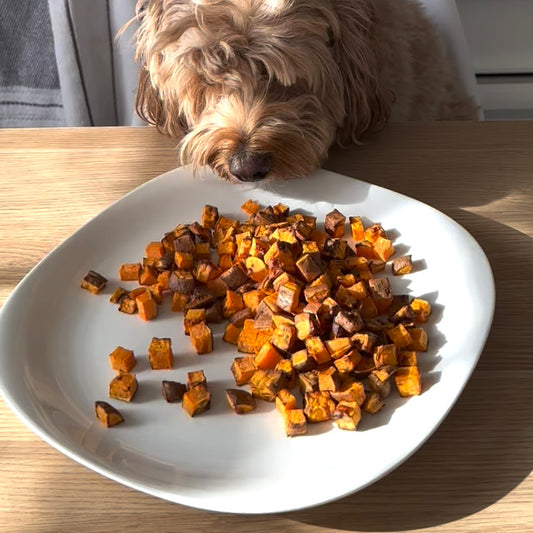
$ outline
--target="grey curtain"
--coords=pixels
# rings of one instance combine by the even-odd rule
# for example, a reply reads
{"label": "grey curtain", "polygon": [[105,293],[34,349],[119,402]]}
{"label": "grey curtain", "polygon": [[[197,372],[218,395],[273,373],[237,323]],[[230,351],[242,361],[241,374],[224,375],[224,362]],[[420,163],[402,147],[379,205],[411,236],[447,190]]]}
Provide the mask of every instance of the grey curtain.
{"label": "grey curtain", "polygon": [[116,38],[118,31],[134,14],[136,0],[0,0],[0,127],[85,126],[141,125],[134,111],[134,98],[138,70],[134,60],[133,27],[129,28],[120,39]]}

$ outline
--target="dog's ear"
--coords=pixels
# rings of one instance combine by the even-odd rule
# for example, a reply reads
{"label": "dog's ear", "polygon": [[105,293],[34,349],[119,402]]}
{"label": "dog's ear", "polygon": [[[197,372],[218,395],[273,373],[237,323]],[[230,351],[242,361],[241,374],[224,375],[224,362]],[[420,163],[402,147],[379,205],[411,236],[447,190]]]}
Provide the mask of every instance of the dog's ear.
{"label": "dog's ear", "polygon": [[332,44],[336,60],[341,72],[344,94],[345,120],[338,133],[338,142],[343,145],[351,144],[359,142],[365,133],[373,131],[383,126],[389,120],[392,99],[390,94],[385,94],[378,81],[377,64],[371,34],[373,21],[373,11],[368,0],[336,0],[333,4],[337,13],[338,26],[332,33]]}
{"label": "dog's ear", "polygon": [[175,139],[181,139],[185,134],[187,130],[187,126],[180,116],[179,110],[170,103],[164,103],[159,96],[157,90],[153,87],[148,70],[141,65],[136,95],[135,106],[137,114],[145,121],[156,126],[159,131]]}

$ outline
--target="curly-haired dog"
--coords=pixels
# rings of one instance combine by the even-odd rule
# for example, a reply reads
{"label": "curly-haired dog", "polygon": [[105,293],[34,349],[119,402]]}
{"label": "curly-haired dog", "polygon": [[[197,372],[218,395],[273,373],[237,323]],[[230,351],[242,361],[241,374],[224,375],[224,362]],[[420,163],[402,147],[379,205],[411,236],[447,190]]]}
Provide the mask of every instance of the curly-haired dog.
{"label": "curly-haired dog", "polygon": [[198,167],[209,164],[221,177],[229,180],[256,181],[266,178],[284,179],[309,174],[326,158],[329,147],[336,141],[344,145],[359,142],[365,134],[383,126],[389,120],[473,119],[476,113],[475,105],[461,90],[443,54],[435,31],[418,5],[411,0],[138,0],[137,58],[141,65],[137,97],[137,111],[145,120],[179,141],[179,161]]}

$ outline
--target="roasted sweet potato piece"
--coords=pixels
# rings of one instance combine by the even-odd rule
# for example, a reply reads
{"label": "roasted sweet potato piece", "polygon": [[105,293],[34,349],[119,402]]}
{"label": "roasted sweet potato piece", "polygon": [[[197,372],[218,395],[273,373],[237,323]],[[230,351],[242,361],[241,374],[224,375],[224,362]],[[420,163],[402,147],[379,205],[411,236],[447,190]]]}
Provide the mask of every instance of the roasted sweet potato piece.
{"label": "roasted sweet potato piece", "polygon": [[203,384],[207,387],[207,379],[203,370],[194,370],[196,371],[191,371],[187,373],[187,381],[186,385],[188,390],[198,385]]}
{"label": "roasted sweet potato piece", "polygon": [[319,331],[319,327],[316,319],[310,314],[305,312],[294,315],[294,322],[297,333],[298,339],[303,340],[317,335]]}
{"label": "roasted sweet potato piece", "polygon": [[431,314],[432,309],[430,304],[425,300],[419,298],[415,298],[410,302],[410,306],[415,314],[415,320],[418,322],[423,323],[427,322],[428,319]]}
{"label": "roasted sweet potato piece", "polygon": [[354,310],[349,312],[347,311],[341,311],[337,313],[334,319],[334,323],[336,323],[340,326],[350,335],[352,335],[363,329],[364,325],[364,321],[358,312]]}
{"label": "roasted sweet potato piece", "polygon": [[191,327],[202,322],[206,322],[206,310],[201,308],[199,309],[190,309],[186,311],[183,321],[184,331],[185,335],[190,335]]}
{"label": "roasted sweet potato piece", "polygon": [[312,392],[306,392],[304,395],[304,412],[308,422],[316,423],[332,419],[335,408],[335,403],[331,398],[328,392],[320,391],[316,391]]}
{"label": "roasted sweet potato piece", "polygon": [[118,345],[109,356],[109,360],[111,368],[115,371],[120,372],[128,373],[132,370],[136,363],[136,361],[133,350],[126,349]]}
{"label": "roasted sweet potato piece", "polygon": [[240,389],[225,389],[226,397],[230,406],[236,414],[243,414],[251,411],[255,409],[256,405],[255,398],[248,392],[244,390]]}
{"label": "roasted sweet potato piece", "polygon": [[377,258],[383,261],[388,261],[395,251],[391,241],[389,239],[379,236],[374,243],[374,250]]}
{"label": "roasted sweet potato piece", "polygon": [[326,363],[330,361],[331,357],[321,338],[317,336],[313,337],[308,337],[305,341],[307,351],[312,358],[314,358],[317,364],[321,364]]}
{"label": "roasted sweet potato piece", "polygon": [[400,395],[405,397],[408,396],[420,395],[422,390],[422,384],[419,369],[415,366],[406,366],[404,367],[398,367],[394,375],[394,380],[397,388]]}
{"label": "roasted sweet potato piece", "polygon": [[369,375],[367,379],[371,389],[379,394],[381,398],[387,397],[390,393],[391,388],[389,379],[391,374],[386,370],[381,368],[372,371]]}
{"label": "roasted sweet potato piece", "polygon": [[417,352],[410,350],[400,350],[398,353],[398,366],[417,366]]}
{"label": "roasted sweet potato piece", "polygon": [[387,278],[373,278],[367,282],[378,311],[381,315],[387,313],[392,303],[392,292],[389,279]]}
{"label": "roasted sweet potato piece", "polygon": [[285,427],[286,435],[290,437],[301,435],[305,435],[307,432],[307,420],[304,411],[301,409],[291,409],[286,411],[284,415]]}
{"label": "roasted sweet potato piece", "polygon": [[337,338],[325,341],[325,345],[328,351],[333,359],[337,359],[343,356],[352,350],[352,342],[350,338],[346,337]]}
{"label": "roasted sweet potato piece", "polygon": [[171,338],[161,338],[153,337],[148,350],[148,357],[151,368],[155,370],[164,369],[171,369],[173,364],[173,354],[171,346]]}
{"label": "roasted sweet potato piece", "polygon": [[255,357],[255,363],[257,368],[265,370],[268,369],[274,369],[278,363],[282,360],[282,356],[279,350],[273,345],[269,342],[266,342],[261,348]]}
{"label": "roasted sweet potato piece", "polygon": [[334,365],[340,373],[350,373],[356,370],[357,366],[362,358],[361,354],[357,350],[353,349],[347,353],[339,358],[334,358]]}
{"label": "roasted sweet potato piece", "polygon": [[182,294],[190,294],[193,292],[196,285],[195,279],[192,273],[188,271],[182,270],[176,270],[171,273],[169,279],[169,289],[175,292]]}
{"label": "roasted sweet potato piece", "polygon": [[238,386],[242,386],[248,382],[257,369],[254,359],[253,355],[246,355],[246,356],[235,357],[231,366],[231,371],[234,377],[235,381]]}
{"label": "roasted sweet potato piece", "polygon": [[139,278],[141,270],[141,263],[128,263],[122,264],[119,268],[119,279],[122,281],[139,281]]}
{"label": "roasted sweet potato piece", "polygon": [[135,300],[137,306],[138,316],[143,320],[147,321],[152,320],[157,317],[158,308],[157,304],[150,291],[145,291],[145,292],[136,297]]}
{"label": "roasted sweet potato piece", "polygon": [[172,295],[172,299],[171,310],[174,312],[183,312],[187,305],[190,300],[190,295],[182,294],[178,292],[174,292]]}
{"label": "roasted sweet potato piece", "polygon": [[311,282],[319,276],[321,275],[322,271],[320,264],[316,261],[313,255],[306,253],[299,258],[296,263],[296,267],[303,277],[307,282]]}
{"label": "roasted sweet potato piece", "polygon": [[179,382],[167,380],[162,380],[162,394],[164,399],[169,403],[174,403],[181,402],[185,393],[187,389],[186,385]]}
{"label": "roasted sweet potato piece", "polygon": [[386,365],[397,366],[397,348],[395,344],[388,344],[386,345],[380,345],[375,348],[373,353],[374,363],[376,367],[380,367]]}
{"label": "roasted sweet potato piece", "polygon": [[122,423],[124,419],[121,413],[114,407],[108,403],[104,401],[95,401],[95,413],[97,418],[104,426],[108,428],[116,425]]}
{"label": "roasted sweet potato piece", "polygon": [[409,334],[411,338],[412,342],[407,346],[408,349],[416,351],[420,351],[424,352],[427,351],[428,345],[428,337],[426,331],[422,328],[409,328]]}
{"label": "roasted sweet potato piece", "polygon": [[225,318],[228,318],[237,312],[244,308],[244,303],[242,295],[231,290],[227,290],[225,298],[222,305],[222,313]]}
{"label": "roasted sweet potato piece", "polygon": [[356,349],[369,354],[373,354],[374,347],[377,343],[377,337],[374,333],[368,332],[361,332],[354,334],[351,338],[353,345]]}
{"label": "roasted sweet potato piece", "polygon": [[297,381],[297,373],[293,367],[290,359],[283,359],[276,365],[275,370],[281,372],[285,379],[286,383],[286,387],[290,389],[296,385]]}
{"label": "roasted sweet potato piece", "polygon": [[306,372],[314,369],[317,365],[315,360],[311,357],[306,349],[303,349],[295,352],[291,355],[291,363],[294,369],[299,372]]}
{"label": "roasted sweet potato piece", "polygon": [[412,264],[411,255],[408,255],[398,258],[392,262],[392,271],[393,275],[404,275],[410,273],[412,270]]}
{"label": "roasted sweet potato piece", "polygon": [[223,337],[223,341],[232,344],[237,345],[239,335],[242,329],[242,328],[235,326],[234,324],[228,323],[225,329]]}
{"label": "roasted sweet potato piece", "polygon": [[278,241],[273,243],[265,254],[263,259],[266,265],[271,268],[280,268],[286,272],[295,272],[296,270],[295,260],[293,254],[293,249],[291,244],[283,241]]}
{"label": "roasted sweet potato piece", "polygon": [[276,395],[286,384],[285,376],[279,371],[268,369],[267,370],[257,369],[251,377],[249,382],[251,393],[254,397],[266,400],[272,402],[275,400]]}
{"label": "roasted sweet potato piece", "polygon": [[263,281],[267,276],[267,269],[265,264],[261,258],[252,256],[246,258],[245,262],[245,266],[247,270],[247,274],[249,278],[259,283]]}
{"label": "roasted sweet potato piece", "polygon": [[352,379],[344,382],[340,390],[330,392],[331,397],[336,401],[340,402],[341,401],[354,402],[361,406],[362,406],[366,398],[366,395],[363,383],[356,381]]}
{"label": "roasted sweet potato piece", "polygon": [[242,329],[239,335],[237,345],[240,352],[256,354],[260,349],[264,343],[268,341],[272,335],[274,328],[270,326],[268,327],[259,327],[257,321],[258,320],[246,320]]}
{"label": "roasted sweet potato piece", "polygon": [[110,302],[115,304],[119,304],[122,298],[128,294],[127,290],[121,287],[117,287],[111,296],[109,300]]}
{"label": "roasted sweet potato piece", "polygon": [[128,296],[124,296],[120,301],[118,310],[121,312],[128,314],[135,314],[137,311],[137,305],[134,299]]}
{"label": "roasted sweet potato piece", "polygon": [[203,412],[207,411],[210,407],[211,395],[206,386],[201,384],[190,389],[184,393],[182,401],[182,407],[189,416],[193,417]]}
{"label": "roasted sweet potato piece", "polygon": [[201,222],[203,227],[211,230],[214,229],[219,217],[218,208],[210,205],[205,205],[203,209]]}
{"label": "roasted sweet potato piece", "polygon": [[288,352],[292,351],[293,347],[294,347],[297,340],[297,331],[295,326],[288,323],[284,323],[277,326],[271,338],[271,342],[274,346],[283,351]]}
{"label": "roasted sweet potato piece", "polygon": [[318,372],[318,386],[320,391],[338,391],[341,387],[342,382],[341,377],[339,372],[335,366],[331,366]]}
{"label": "roasted sweet potato piece", "polygon": [[108,280],[100,274],[90,269],[86,276],[82,279],[81,284],[81,288],[85,289],[95,294],[101,292],[106,285]]}
{"label": "roasted sweet potato piece", "polygon": [[356,402],[340,401],[337,405],[333,417],[335,420],[337,427],[344,430],[355,431],[361,420],[361,408]]}
{"label": "roasted sweet potato piece", "polygon": [[410,334],[403,324],[400,323],[396,326],[392,328],[387,329],[386,333],[390,340],[400,349],[405,348],[412,343],[412,339]]}
{"label": "roasted sweet potato piece", "polygon": [[276,396],[275,403],[277,410],[284,415],[285,415],[287,411],[292,409],[296,409],[297,407],[296,397],[287,389],[281,389]]}
{"label": "roasted sweet potato piece", "polygon": [[189,331],[190,337],[191,342],[197,354],[202,354],[211,353],[213,350],[213,337],[212,332],[208,325],[204,322],[200,322],[191,326]]}
{"label": "roasted sweet potato piece", "polygon": [[373,391],[367,394],[365,401],[362,406],[362,409],[366,412],[370,414],[374,414],[383,408],[384,404],[380,396],[377,392]]}
{"label": "roasted sweet potato piece", "polygon": [[148,258],[157,259],[162,257],[165,253],[165,249],[163,245],[160,241],[151,241],[146,245],[145,252],[145,256]]}
{"label": "roasted sweet potato piece", "polygon": [[339,238],[344,236],[344,228],[346,220],[346,217],[340,213],[336,208],[325,216],[324,227],[326,232],[333,237]]}
{"label": "roasted sweet potato piece", "polygon": [[125,373],[121,373],[114,377],[109,384],[108,393],[109,397],[123,401],[130,402],[133,398],[137,390],[138,386],[135,374]]}
{"label": "roasted sweet potato piece", "polygon": [[221,275],[220,278],[225,282],[228,289],[234,291],[250,279],[248,277],[239,264],[234,265]]}

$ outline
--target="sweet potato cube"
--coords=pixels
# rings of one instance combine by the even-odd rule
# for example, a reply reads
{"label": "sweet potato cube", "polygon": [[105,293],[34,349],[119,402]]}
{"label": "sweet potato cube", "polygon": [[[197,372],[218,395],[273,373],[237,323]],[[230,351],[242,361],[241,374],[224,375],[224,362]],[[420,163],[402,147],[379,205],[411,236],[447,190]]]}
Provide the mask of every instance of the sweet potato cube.
{"label": "sweet potato cube", "polygon": [[206,386],[201,384],[190,389],[184,393],[182,401],[182,407],[189,416],[193,417],[203,412],[207,411],[210,407],[211,395]]}
{"label": "sweet potato cube", "polygon": [[386,365],[397,366],[397,346],[394,344],[388,344],[386,345],[380,345],[375,348],[373,354],[374,363],[377,368]]}
{"label": "sweet potato cube", "polygon": [[108,280],[100,274],[90,269],[86,276],[82,279],[81,283],[81,287],[95,294],[101,292],[106,285]]}
{"label": "sweet potato cube", "polygon": [[220,277],[208,280],[206,284],[207,289],[214,297],[218,298],[222,297],[226,295],[227,287],[224,281]]}
{"label": "sweet potato cube", "polygon": [[242,328],[238,327],[231,323],[228,323],[225,328],[223,337],[223,341],[232,344],[237,345],[239,335],[242,329]]}
{"label": "sweet potato cube", "polygon": [[372,371],[369,375],[367,379],[371,389],[379,394],[381,398],[387,397],[390,393],[391,388],[389,378],[390,374],[386,371],[379,369]]}
{"label": "sweet potato cube", "polygon": [[366,320],[373,318],[379,315],[378,309],[375,302],[373,298],[369,296],[360,300],[358,304],[358,310],[362,318]]}
{"label": "sweet potato cube", "polygon": [[389,309],[393,300],[392,292],[389,279],[387,278],[373,278],[367,282],[379,314],[385,314]]}
{"label": "sweet potato cube", "polygon": [[351,337],[351,341],[356,349],[367,353],[368,354],[372,354],[375,345],[377,341],[377,336],[370,332],[360,332],[355,334]]}
{"label": "sweet potato cube", "polygon": [[305,341],[307,351],[311,357],[315,360],[317,364],[321,364],[326,363],[332,358],[320,337],[316,336],[314,337],[308,337]]}
{"label": "sweet potato cube", "polygon": [[417,366],[417,352],[410,350],[400,350],[398,353],[398,366]]}
{"label": "sweet potato cube", "polygon": [[299,372],[306,372],[312,370],[316,367],[316,361],[311,357],[306,349],[303,349],[295,352],[291,355],[291,363],[294,369]]}
{"label": "sweet potato cube", "polygon": [[204,322],[200,322],[191,326],[189,331],[190,335],[190,339],[193,347],[198,354],[205,354],[213,352],[213,337],[212,332],[208,325]]}
{"label": "sweet potato cube", "polygon": [[[228,271],[233,265],[233,258],[232,254],[220,254],[218,260],[218,267],[224,272]],[[227,290],[227,285],[225,287]]]}
{"label": "sweet potato cube", "polygon": [[344,430],[355,431],[361,419],[361,407],[355,402],[342,401],[337,404],[334,414],[334,417],[337,427]]}
{"label": "sweet potato cube", "polygon": [[237,357],[233,360],[231,367],[231,371],[237,385],[241,386],[247,383],[250,379],[257,369],[257,367],[254,361],[254,357],[251,355],[247,355],[243,356]]}
{"label": "sweet potato cube", "polygon": [[265,254],[263,259],[266,265],[270,267],[277,267],[287,272],[296,272],[296,267],[291,244],[283,241],[278,241],[273,243]]}
{"label": "sweet potato cube", "polygon": [[246,292],[242,295],[244,304],[246,308],[250,309],[251,311],[255,313],[261,301],[265,298],[266,294],[262,289],[258,289],[256,290],[251,290]]}
{"label": "sweet potato cube", "polygon": [[307,282],[311,282],[319,276],[321,275],[322,271],[321,267],[313,257],[312,255],[308,254],[304,254],[298,259],[296,263],[296,267],[303,277]]}
{"label": "sweet potato cube", "polygon": [[304,297],[307,303],[320,303],[330,296],[330,287],[324,283],[319,285],[310,285],[304,288]]}
{"label": "sweet potato cube", "polygon": [[162,257],[165,253],[165,249],[163,245],[160,241],[153,241],[148,243],[145,249],[145,257],[152,259],[158,259]]}
{"label": "sweet potato cube", "polygon": [[281,372],[270,369],[257,369],[251,377],[249,382],[251,394],[257,398],[263,399],[267,401],[274,402],[277,394],[286,384],[286,378]]}
{"label": "sweet potato cube", "polygon": [[360,315],[357,311],[339,311],[336,315],[334,319],[334,323],[336,323],[340,326],[350,335],[351,335],[363,329],[364,325],[364,321]]}
{"label": "sweet potato cube", "polygon": [[183,322],[184,328],[184,332],[186,335],[190,335],[190,331],[192,326],[199,323],[206,321],[206,310],[202,308],[198,309],[190,309],[186,311]]}
{"label": "sweet potato cube", "polygon": [[430,304],[425,300],[418,298],[416,298],[411,301],[410,305],[415,315],[415,320],[418,322],[423,323],[427,322],[428,319],[431,314],[432,309]]}
{"label": "sweet potato cube", "polygon": [[188,304],[190,299],[190,295],[187,295],[176,292],[172,293],[172,299],[171,310],[174,312],[183,312]]}
{"label": "sweet potato cube", "polygon": [[339,372],[335,366],[330,366],[329,368],[322,370],[318,370],[318,386],[320,391],[338,391],[341,387],[341,377]]}
{"label": "sweet potato cube", "polygon": [[145,291],[145,292],[136,297],[135,300],[137,307],[139,317],[143,320],[148,321],[153,319],[157,317],[158,307],[156,302],[152,295],[149,291]]}
{"label": "sweet potato cube", "polygon": [[117,287],[111,296],[109,300],[110,302],[115,304],[119,304],[122,298],[128,294],[127,290],[121,287]]}
{"label": "sweet potato cube", "polygon": [[368,259],[373,259],[377,258],[377,255],[374,246],[372,242],[366,240],[362,240],[355,243],[355,249],[357,256]]}
{"label": "sweet potato cube", "polygon": [[122,298],[121,299],[119,305],[118,310],[127,314],[135,314],[137,311],[137,305],[134,298],[128,297],[130,296],[126,296]]}
{"label": "sweet potato cube", "polygon": [[352,235],[354,241],[359,241],[364,239],[364,227],[361,218],[356,216],[349,216],[349,222]]}
{"label": "sweet potato cube", "polygon": [[340,213],[337,209],[335,209],[329,213],[325,216],[324,227],[326,232],[333,237],[339,238],[344,236],[344,228],[346,220],[346,217]]}
{"label": "sweet potato cube", "polygon": [[109,384],[108,395],[109,397],[123,401],[130,402],[133,398],[137,390],[138,386],[135,374],[125,373],[120,373],[112,379]]}
{"label": "sweet potato cube", "polygon": [[409,333],[412,341],[407,347],[408,349],[416,351],[420,351],[424,352],[427,351],[428,345],[428,337],[426,331],[422,328],[410,328]]}
{"label": "sweet potato cube", "polygon": [[285,378],[287,388],[293,388],[296,384],[298,375],[294,368],[290,359],[283,359],[276,365],[275,370],[281,372]]}
{"label": "sweet potato cube", "polygon": [[370,414],[374,414],[378,412],[384,405],[381,397],[376,391],[370,391],[366,396],[365,401],[362,406],[362,410]]}
{"label": "sweet potato cube", "polygon": [[174,255],[174,261],[176,265],[179,269],[186,270],[192,270],[194,266],[195,260],[194,254],[191,252],[184,252],[176,251]]}
{"label": "sweet potato cube", "polygon": [[148,357],[151,368],[155,370],[164,369],[171,369],[173,364],[173,355],[170,338],[161,338],[153,337],[148,350]]}
{"label": "sweet potato cube", "polygon": [[146,267],[142,267],[139,276],[139,285],[151,285],[157,283],[158,275],[158,271],[153,267],[148,266]]}
{"label": "sweet potato cube", "polygon": [[301,435],[305,435],[307,432],[307,420],[304,413],[303,409],[291,409],[286,411],[284,415],[285,427],[286,435],[290,437]]}
{"label": "sweet potato cube", "polygon": [[283,285],[279,287],[276,304],[281,309],[285,311],[290,313],[295,312],[298,306],[301,289],[299,285],[292,282],[288,282]]}
{"label": "sweet potato cube", "polygon": [[364,239],[365,239],[373,243],[375,243],[379,237],[387,238],[386,232],[380,224],[373,224],[373,225],[365,229],[364,234]]}
{"label": "sweet potato cube", "polygon": [[392,271],[393,275],[404,275],[410,273],[412,270],[412,262],[411,255],[408,255],[398,258],[392,262]]}
{"label": "sweet potato cube", "polygon": [[277,393],[275,401],[276,409],[281,412],[284,416],[287,411],[292,409],[296,409],[297,407],[296,397],[287,389],[282,389]]}
{"label": "sweet potato cube", "polygon": [[381,272],[385,269],[386,265],[386,262],[379,259],[371,259],[368,261],[368,265],[371,273],[374,274]]}
{"label": "sweet potato cube", "polygon": [[404,397],[417,395],[421,395],[422,385],[419,369],[415,366],[407,366],[405,367],[399,367],[393,377],[397,388],[400,395]]}
{"label": "sweet potato cube", "polygon": [[182,401],[184,393],[187,391],[186,385],[176,381],[162,380],[162,395],[165,400],[169,403],[176,403]]}
{"label": "sweet potato cube", "polygon": [[335,408],[335,403],[331,398],[328,392],[322,391],[316,391],[312,392],[306,392],[304,395],[304,412],[308,422],[316,423],[332,419]]}
{"label": "sweet potato cube", "polygon": [[332,358],[333,359],[337,359],[343,356],[352,350],[352,342],[350,338],[346,337],[341,337],[325,341],[325,345]]}
{"label": "sweet potato cube", "polygon": [[294,320],[295,327],[297,332],[298,339],[303,340],[317,335],[319,327],[317,321],[310,313],[304,312],[295,315]]}
{"label": "sweet potato cube", "polygon": [[248,392],[244,390],[238,389],[225,389],[226,397],[230,406],[236,414],[243,414],[251,411],[255,409],[256,405],[255,398]]}
{"label": "sweet potato cube", "polygon": [[251,256],[246,258],[245,262],[245,266],[247,270],[247,274],[249,278],[259,283],[265,279],[267,275],[267,271],[266,266],[262,259],[258,257]]}
{"label": "sweet potato cube", "polygon": [[335,366],[340,373],[349,373],[354,371],[357,367],[362,358],[361,354],[357,350],[353,349],[347,353],[339,358],[335,358],[334,363]]}
{"label": "sweet potato cube", "polygon": [[393,255],[395,251],[391,241],[385,237],[379,236],[374,243],[374,250],[376,254],[378,259],[386,262]]}
{"label": "sweet potato cube", "polygon": [[141,270],[141,263],[128,263],[122,264],[119,268],[119,279],[122,281],[139,281],[139,278]]}
{"label": "sweet potato cube", "polygon": [[297,331],[295,326],[291,324],[285,323],[286,324],[281,324],[275,329],[271,339],[271,343],[279,349],[287,352],[291,352],[297,340]]}
{"label": "sweet potato cube", "polygon": [[205,205],[203,209],[201,221],[203,227],[211,230],[214,229],[219,217],[218,208],[210,205]]}
{"label": "sweet potato cube", "polygon": [[181,294],[190,294],[193,292],[196,285],[195,279],[192,273],[188,271],[182,270],[176,270],[171,273],[169,279],[169,289],[173,291],[178,292]]}
{"label": "sweet potato cube", "polygon": [[122,423],[124,419],[121,413],[115,408],[108,403],[104,401],[95,401],[95,413],[97,418],[104,426],[108,428]]}
{"label": "sweet potato cube", "polygon": [[203,259],[195,263],[193,271],[193,276],[198,282],[206,284],[209,280],[214,278],[220,273],[219,269],[208,259]]}
{"label": "sweet potato cube", "polygon": [[240,352],[257,354],[265,342],[269,341],[273,333],[274,329],[273,327],[262,328],[256,327],[257,322],[253,320],[246,320],[237,340],[237,345]]}
{"label": "sweet potato cube", "polygon": [[187,373],[187,380],[186,384],[187,390],[189,390],[198,385],[202,384],[207,387],[207,379],[203,370],[194,370],[196,371],[191,371]]}
{"label": "sweet potato cube", "polygon": [[115,371],[120,372],[128,373],[132,370],[136,363],[136,361],[133,350],[126,349],[118,345],[109,356],[109,360],[111,368]]}
{"label": "sweet potato cube", "polygon": [[245,213],[250,216],[255,215],[261,208],[258,202],[248,199],[241,206],[241,210]]}
{"label": "sweet potato cube", "polygon": [[358,404],[356,405],[362,406],[366,399],[366,395],[363,383],[353,380],[355,381],[349,381],[344,383],[341,388],[337,391],[331,391],[330,394],[334,400],[339,402],[341,401],[354,402]]}
{"label": "sweet potato cube", "polygon": [[235,264],[223,273],[220,277],[226,284],[229,290],[234,291],[248,281],[249,279],[247,275],[243,270],[239,264]]}
{"label": "sweet potato cube", "polygon": [[227,289],[225,298],[222,305],[222,313],[225,318],[229,318],[230,316],[244,308],[244,303],[242,295],[236,292]]}
{"label": "sweet potato cube", "polygon": [[257,368],[265,370],[270,369],[274,369],[278,363],[282,360],[282,356],[278,349],[274,345],[267,341],[261,348],[255,357],[255,363]]}
{"label": "sweet potato cube", "polygon": [[412,339],[410,334],[403,324],[400,323],[396,326],[392,328],[387,329],[386,333],[390,340],[400,349],[405,348],[412,343]]}

